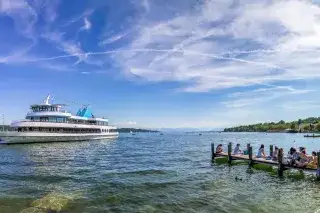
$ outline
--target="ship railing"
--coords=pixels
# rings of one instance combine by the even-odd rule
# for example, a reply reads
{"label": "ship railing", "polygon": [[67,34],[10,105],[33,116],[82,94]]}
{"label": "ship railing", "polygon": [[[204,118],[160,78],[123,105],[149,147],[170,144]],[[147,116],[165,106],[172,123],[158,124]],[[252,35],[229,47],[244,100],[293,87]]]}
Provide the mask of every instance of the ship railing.
{"label": "ship railing", "polygon": [[68,121],[66,122],[62,122],[48,121],[50,120],[44,121],[37,120],[21,119],[23,120],[18,120],[12,121],[12,124],[18,123],[29,122],[40,122],[55,123],[61,123],[76,124],[88,125],[97,126],[101,126],[94,123],[86,123],[72,122]]}

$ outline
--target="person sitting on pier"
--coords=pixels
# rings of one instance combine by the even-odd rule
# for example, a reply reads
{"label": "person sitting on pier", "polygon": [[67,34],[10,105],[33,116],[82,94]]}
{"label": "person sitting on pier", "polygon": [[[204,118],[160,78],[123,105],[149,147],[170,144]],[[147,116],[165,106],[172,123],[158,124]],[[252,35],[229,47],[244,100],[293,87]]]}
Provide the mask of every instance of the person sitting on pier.
{"label": "person sitting on pier", "polygon": [[306,167],[316,169],[318,165],[318,159],[317,154],[314,150],[312,153],[312,155],[309,160],[310,160],[308,164],[307,163]]}
{"label": "person sitting on pier", "polygon": [[216,148],[216,153],[222,153],[223,151],[222,144],[219,144]]}
{"label": "person sitting on pier", "polygon": [[234,150],[233,154],[236,155],[240,155],[244,153],[242,152],[244,151],[240,150],[240,144],[237,144]]}
{"label": "person sitting on pier", "polygon": [[301,167],[306,167],[309,162],[309,159],[307,155],[306,154],[306,149],[304,148],[299,149],[302,150],[299,154],[299,155],[296,160],[294,164],[294,166]]}
{"label": "person sitting on pier", "polygon": [[256,157],[257,158],[266,158],[266,156],[264,150],[264,144],[262,144],[259,149],[258,152],[258,153]]}
{"label": "person sitting on pier", "polygon": [[299,154],[296,150],[295,148],[291,147],[289,153],[288,151],[287,160],[287,164],[291,165],[291,166],[295,165],[296,162],[300,160],[300,158]]}

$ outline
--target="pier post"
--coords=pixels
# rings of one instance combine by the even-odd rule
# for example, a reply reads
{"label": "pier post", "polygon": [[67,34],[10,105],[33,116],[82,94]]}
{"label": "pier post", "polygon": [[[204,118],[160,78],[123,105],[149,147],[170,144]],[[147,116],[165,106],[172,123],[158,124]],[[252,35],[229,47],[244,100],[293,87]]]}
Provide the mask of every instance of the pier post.
{"label": "pier post", "polygon": [[232,155],[231,157],[232,149],[232,144],[231,141],[228,145],[228,163],[231,164],[232,160]]}
{"label": "pier post", "polygon": [[249,165],[252,166],[253,164],[253,162],[252,155],[253,157],[252,152],[252,146],[249,146],[248,152],[249,158]]}
{"label": "pier post", "polygon": [[317,180],[320,180],[320,152],[317,152],[317,173],[316,171]]}
{"label": "pier post", "polygon": [[211,143],[211,147],[212,157],[212,162],[214,160],[215,156],[215,150],[214,143]]}
{"label": "pier post", "polygon": [[273,154],[273,145],[270,145],[270,157],[274,157],[272,156]]}
{"label": "pier post", "polygon": [[284,168],[283,159],[283,150],[284,149],[280,148],[278,154],[278,174],[281,178],[283,175]]}

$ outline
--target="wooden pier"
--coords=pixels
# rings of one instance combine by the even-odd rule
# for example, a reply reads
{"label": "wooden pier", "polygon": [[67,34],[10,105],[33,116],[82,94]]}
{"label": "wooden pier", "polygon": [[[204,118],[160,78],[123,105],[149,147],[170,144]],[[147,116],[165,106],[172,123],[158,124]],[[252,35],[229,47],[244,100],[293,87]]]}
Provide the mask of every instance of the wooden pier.
{"label": "wooden pier", "polygon": [[318,133],[317,135],[313,134],[314,135],[304,135],[304,137],[307,137],[316,138],[320,137],[320,135]]}
{"label": "wooden pier", "polygon": [[[215,147],[213,142],[211,145],[212,156],[212,160],[213,162],[215,158],[220,157],[227,157],[229,165],[230,164],[231,164],[233,160],[237,160],[248,161],[249,166],[251,166],[255,164],[262,164],[271,166],[278,167],[278,174],[279,176],[283,176],[283,171],[286,170],[290,169],[294,169],[311,172],[315,172],[317,177],[317,180],[320,180],[320,152],[317,152],[318,162],[317,168],[296,167],[284,163],[283,160],[283,156],[284,156],[282,147],[281,149],[280,147],[279,150],[277,158],[279,160],[275,161],[271,160],[267,160],[263,158],[257,158],[252,152],[252,146],[248,143],[247,146],[248,154],[238,155],[236,155],[232,154],[232,143],[229,143],[227,152],[217,153],[216,152]],[[270,155],[268,156],[272,156],[273,150],[273,145],[270,145]]]}

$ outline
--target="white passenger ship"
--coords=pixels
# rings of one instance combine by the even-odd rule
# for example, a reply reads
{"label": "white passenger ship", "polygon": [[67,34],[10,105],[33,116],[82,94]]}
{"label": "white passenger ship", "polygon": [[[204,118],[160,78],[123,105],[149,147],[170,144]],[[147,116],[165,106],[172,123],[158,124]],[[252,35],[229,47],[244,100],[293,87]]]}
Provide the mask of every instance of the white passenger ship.
{"label": "white passenger ship", "polygon": [[10,131],[4,132],[0,132],[0,142],[9,144],[14,143],[23,143],[46,142],[62,142],[90,140],[98,139],[113,138],[118,137],[119,134],[115,126],[109,126],[108,119],[102,118],[96,118],[92,113],[88,106],[84,106],[80,108],[76,115],[72,115],[72,114],[63,109],[64,104],[50,104],[50,95],[48,95],[42,104],[31,105],[31,112],[28,113],[25,120],[13,121],[10,127]]}

